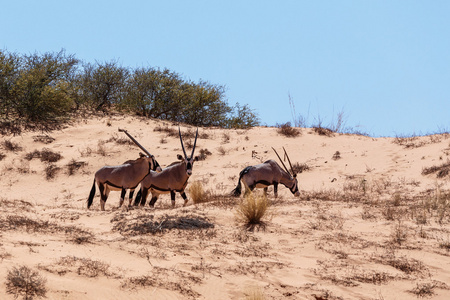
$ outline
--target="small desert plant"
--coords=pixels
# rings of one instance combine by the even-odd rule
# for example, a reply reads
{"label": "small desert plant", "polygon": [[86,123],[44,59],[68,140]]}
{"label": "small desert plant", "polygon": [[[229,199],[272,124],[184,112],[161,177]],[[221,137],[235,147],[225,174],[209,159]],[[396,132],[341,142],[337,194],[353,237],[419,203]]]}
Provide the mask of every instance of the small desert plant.
{"label": "small desert plant", "polygon": [[287,137],[295,137],[299,136],[301,132],[298,128],[292,127],[290,122],[286,122],[288,123],[281,124],[277,124],[278,129],[277,132]]}
{"label": "small desert plant", "polygon": [[205,160],[207,157],[208,156],[212,154],[208,149],[200,149],[198,157],[199,162],[200,161]]}
{"label": "small desert plant", "polygon": [[338,151],[337,151],[333,154],[332,159],[335,160],[341,159],[341,153]]}
{"label": "small desert plant", "polygon": [[4,159],[6,156],[5,154],[1,153],[0,154],[0,161]]}
{"label": "small desert plant", "polygon": [[221,146],[218,148],[217,149],[220,155],[224,156],[227,152],[225,148],[222,146]]}
{"label": "small desert plant", "polygon": [[37,150],[35,150],[26,154],[25,157],[27,160],[31,160],[35,158],[39,158],[42,162],[55,162],[59,161],[62,157],[61,154],[54,152],[51,150],[47,148],[43,148],[41,151]]}
{"label": "small desert plant", "polygon": [[34,271],[26,266],[23,266],[18,267],[14,267],[8,271],[6,281],[6,292],[9,294],[13,294],[15,298],[21,295],[23,296],[23,299],[33,299],[34,296],[41,297],[45,297],[47,290],[45,285],[47,280],[41,276],[37,271]]}
{"label": "small desert plant", "polygon": [[202,185],[201,182],[197,181],[196,181],[192,183],[189,188],[189,193],[192,200],[195,204],[202,203],[207,201],[207,194],[204,190]]}
{"label": "small desert plant", "polygon": [[4,140],[2,144],[4,149],[8,151],[16,152],[17,151],[21,151],[23,148],[17,143],[13,142],[10,140]]}
{"label": "small desert plant", "polygon": [[333,136],[333,130],[332,130],[328,128],[323,127],[320,125],[316,126],[313,126],[313,131],[318,134],[321,135],[327,136],[329,137]]}
{"label": "small desert plant", "polygon": [[46,144],[49,144],[56,140],[52,137],[48,135],[36,135],[38,136],[34,136],[33,139],[34,142],[38,142]]}
{"label": "small desert plant", "polygon": [[434,289],[436,288],[436,284],[434,283],[417,283],[415,288],[410,291],[412,293],[419,297],[423,298],[424,297],[430,297],[434,295]]}
{"label": "small desert plant", "polygon": [[72,159],[67,165],[67,173],[69,176],[74,175],[76,171],[86,165],[87,165],[87,163],[82,161],[77,161],[74,159]]}
{"label": "small desert plant", "polygon": [[247,294],[245,298],[247,300],[264,300],[265,298],[263,293],[260,288],[255,287],[255,288],[248,289],[250,290],[245,294]]}
{"label": "small desert plant", "polygon": [[434,173],[436,173],[437,178],[442,178],[447,176],[450,172],[450,161],[448,161],[438,166],[434,166],[422,169],[422,175],[428,175]]}
{"label": "small desert plant", "polygon": [[242,201],[238,206],[236,212],[236,216],[238,221],[243,222],[245,226],[248,230],[253,231],[257,225],[264,228],[266,224],[264,220],[268,217],[268,212],[270,205],[268,198],[265,194],[258,194],[248,191]]}
{"label": "small desert plant", "polygon": [[229,143],[230,141],[230,134],[228,133],[223,133],[222,140],[223,143]]}
{"label": "small desert plant", "polygon": [[56,175],[59,172],[60,168],[53,164],[48,164],[45,169],[45,175],[47,180],[53,179]]}
{"label": "small desert plant", "polygon": [[311,169],[306,163],[301,164],[297,162],[295,163],[293,163],[292,168],[293,173],[296,174],[302,173],[303,171],[307,171]]}
{"label": "small desert plant", "polygon": [[393,227],[391,234],[391,241],[399,245],[400,245],[407,240],[408,232],[408,230],[401,220],[399,220]]}

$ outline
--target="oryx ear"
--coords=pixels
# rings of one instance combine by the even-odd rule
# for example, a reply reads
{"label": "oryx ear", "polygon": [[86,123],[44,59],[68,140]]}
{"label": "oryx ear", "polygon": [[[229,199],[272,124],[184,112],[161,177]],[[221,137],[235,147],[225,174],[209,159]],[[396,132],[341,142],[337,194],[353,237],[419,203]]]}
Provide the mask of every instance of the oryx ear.
{"label": "oryx ear", "polygon": [[297,176],[297,174],[294,174],[293,177],[296,178]]}
{"label": "oryx ear", "polygon": [[198,161],[199,159],[198,155],[197,157],[196,155],[194,158],[194,161]]}
{"label": "oryx ear", "polygon": [[177,159],[182,160],[184,159],[182,155],[178,154],[177,157]]}
{"label": "oryx ear", "polygon": [[140,158],[147,156],[141,152],[139,152]]}

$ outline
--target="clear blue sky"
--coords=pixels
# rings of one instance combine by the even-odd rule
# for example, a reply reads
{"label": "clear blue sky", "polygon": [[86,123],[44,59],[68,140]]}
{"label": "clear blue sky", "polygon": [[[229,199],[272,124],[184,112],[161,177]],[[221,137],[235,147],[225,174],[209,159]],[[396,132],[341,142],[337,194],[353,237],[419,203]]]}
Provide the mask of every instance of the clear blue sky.
{"label": "clear blue sky", "polygon": [[147,66],[168,68],[193,81],[206,80],[212,83],[226,86],[227,101],[231,106],[238,102],[253,107],[263,123],[269,126],[293,120],[288,95],[293,98],[297,115],[301,114],[310,126],[320,119],[325,126],[335,119],[338,112],[343,111],[346,118],[346,125],[376,136],[391,136],[409,134],[423,134],[450,129],[450,1],[363,1],[260,1],[213,1],[131,1],[70,0],[62,1],[17,1],[2,1],[0,12],[0,49],[23,54],[65,51],[86,62],[118,60],[125,67]]}

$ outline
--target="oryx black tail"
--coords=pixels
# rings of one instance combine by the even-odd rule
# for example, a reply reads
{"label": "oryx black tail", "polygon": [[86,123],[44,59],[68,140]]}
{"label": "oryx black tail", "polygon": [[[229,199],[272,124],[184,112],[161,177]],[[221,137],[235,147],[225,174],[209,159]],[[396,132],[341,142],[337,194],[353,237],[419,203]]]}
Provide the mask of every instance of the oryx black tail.
{"label": "oryx black tail", "polygon": [[89,209],[93,202],[93,199],[95,195],[96,189],[95,185],[96,183],[95,178],[93,184],[93,185],[90,192],[87,202],[87,208]]}
{"label": "oryx black tail", "polygon": [[245,168],[240,172],[239,176],[238,183],[236,187],[236,188],[231,191],[231,195],[235,197],[239,197],[241,194],[242,189],[241,184],[241,180],[243,175],[247,173],[251,167],[250,166]]}

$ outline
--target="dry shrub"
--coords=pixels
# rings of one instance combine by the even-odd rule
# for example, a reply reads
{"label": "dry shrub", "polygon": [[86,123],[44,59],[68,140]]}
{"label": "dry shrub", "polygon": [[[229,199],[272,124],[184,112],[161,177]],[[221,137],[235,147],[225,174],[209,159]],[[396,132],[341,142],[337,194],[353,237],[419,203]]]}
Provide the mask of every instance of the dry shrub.
{"label": "dry shrub", "polygon": [[134,236],[145,234],[161,234],[171,230],[197,230],[214,228],[214,225],[207,218],[195,214],[191,214],[182,216],[176,216],[165,215],[157,218],[153,215],[150,216],[146,214],[130,217],[124,214],[117,214],[111,221],[113,224],[113,230],[118,231],[123,235]]}
{"label": "dry shrub", "polygon": [[244,225],[248,230],[253,231],[256,227],[260,227],[265,228],[266,223],[264,219],[268,218],[268,212],[270,205],[269,201],[266,195],[262,194],[252,193],[254,192],[248,192],[243,199],[239,204],[236,210],[236,217],[238,221],[244,223]]}
{"label": "dry shrub", "polygon": [[422,169],[422,175],[427,175],[431,174],[436,173],[437,178],[443,178],[447,176],[450,172],[450,161],[448,161],[438,166],[434,166]]}
{"label": "dry shrub", "polygon": [[33,136],[33,141],[35,142],[39,142],[45,144],[49,144],[55,141],[55,138],[52,137],[48,135],[36,135],[38,136]]}
{"label": "dry shrub", "polygon": [[292,127],[290,122],[288,122],[284,124],[278,124],[276,125],[278,129],[277,130],[278,133],[283,135],[287,137],[296,137],[300,135],[301,133],[301,132],[298,128]]}
{"label": "dry shrub", "polygon": [[73,175],[81,168],[87,165],[87,163],[82,161],[77,161],[74,159],[72,159],[67,165],[67,173],[69,176]]}
{"label": "dry shrub", "polygon": [[1,161],[7,156],[5,154],[1,153],[0,154],[0,161]]}
{"label": "dry shrub", "polygon": [[436,283],[417,283],[415,288],[409,291],[414,294],[418,297],[424,298],[425,297],[430,297],[434,295],[435,294],[434,290],[436,287]]}
{"label": "dry shrub", "polygon": [[205,192],[201,183],[202,182],[196,181],[192,183],[189,188],[189,193],[192,200],[195,204],[207,202],[208,201],[208,197],[207,192]]}
{"label": "dry shrub", "polygon": [[80,258],[73,256],[67,256],[59,258],[57,265],[68,267],[76,267],[76,273],[83,276],[92,277],[90,278],[101,276],[99,275],[108,276],[106,277],[113,276],[109,270],[110,266],[106,263],[98,260],[92,260],[88,258]]}
{"label": "dry shrub", "polygon": [[45,297],[46,295],[47,289],[45,285],[47,280],[36,271],[33,270],[24,265],[19,267],[14,267],[8,271],[6,281],[6,292],[9,294],[13,294],[16,299],[19,296],[23,296],[23,299],[33,299],[35,296],[40,297]]}
{"label": "dry shrub", "polygon": [[230,134],[228,133],[223,133],[222,140],[223,143],[229,143],[230,141]]}
{"label": "dry shrub", "polygon": [[392,229],[391,236],[391,242],[400,245],[407,240],[408,234],[408,228],[403,223],[400,219],[393,227]]}
{"label": "dry shrub", "polygon": [[320,126],[314,126],[313,129],[314,132],[320,135],[331,137],[334,135],[333,130]]}
{"label": "dry shrub", "polygon": [[61,154],[54,152],[51,150],[47,148],[43,148],[41,151],[35,150],[26,154],[25,157],[27,160],[31,160],[34,158],[38,158],[43,162],[55,162],[59,161],[62,157]]}
{"label": "dry shrub", "polygon": [[201,161],[206,160],[207,157],[213,154],[207,149],[200,149],[199,151],[198,160]]}
{"label": "dry shrub", "polygon": [[10,140],[4,140],[2,143],[2,145],[5,150],[14,152],[18,151],[22,151],[24,149],[17,143],[13,142]]}
{"label": "dry shrub", "polygon": [[333,154],[332,158],[333,160],[337,160],[341,159],[341,153],[338,151],[337,151]]}
{"label": "dry shrub", "polygon": [[224,156],[227,152],[227,151],[223,146],[219,146],[221,147],[217,148],[218,151],[221,156]]}
{"label": "dry shrub", "polygon": [[172,128],[170,128],[166,125],[165,127],[161,126],[155,127],[154,130],[156,132],[160,132],[165,133],[169,136],[173,137],[177,137],[178,135],[178,131],[176,129]]}
{"label": "dry shrub", "polygon": [[61,168],[53,164],[48,164],[45,169],[45,175],[47,180],[51,180],[51,179],[55,178],[56,174],[60,171]]}
{"label": "dry shrub", "polygon": [[305,163],[301,164],[297,162],[295,162],[294,164],[293,162],[292,169],[294,174],[298,174],[304,172],[302,171],[307,171],[311,169],[310,166]]}

